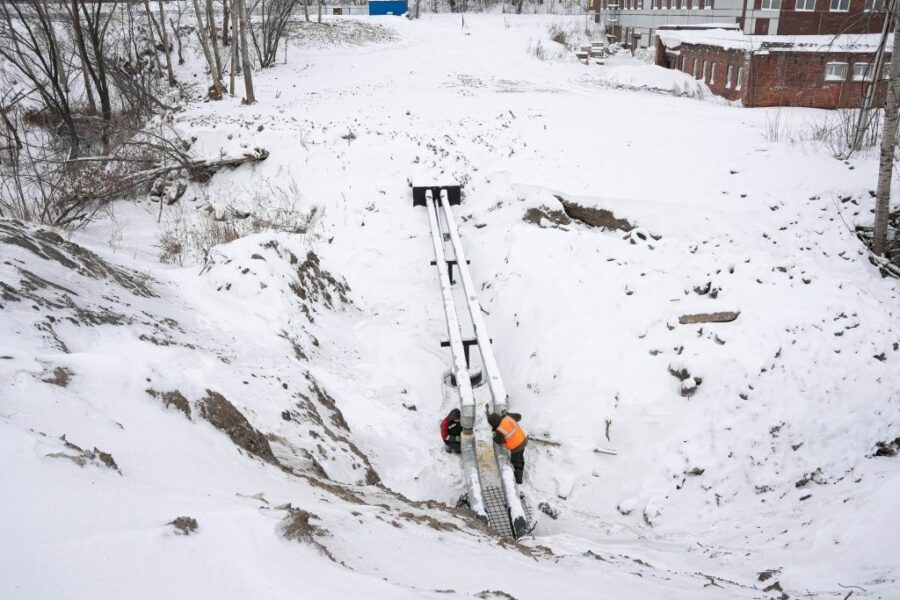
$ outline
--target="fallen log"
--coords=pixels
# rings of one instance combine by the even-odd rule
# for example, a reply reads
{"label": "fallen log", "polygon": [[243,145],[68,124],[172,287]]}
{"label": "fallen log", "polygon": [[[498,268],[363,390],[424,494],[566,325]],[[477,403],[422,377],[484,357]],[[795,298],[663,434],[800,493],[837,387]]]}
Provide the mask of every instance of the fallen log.
{"label": "fallen log", "polygon": [[685,324],[708,323],[725,323],[734,321],[739,316],[740,312],[736,312],[724,311],[726,312],[702,313],[683,315],[679,317],[679,324]]}

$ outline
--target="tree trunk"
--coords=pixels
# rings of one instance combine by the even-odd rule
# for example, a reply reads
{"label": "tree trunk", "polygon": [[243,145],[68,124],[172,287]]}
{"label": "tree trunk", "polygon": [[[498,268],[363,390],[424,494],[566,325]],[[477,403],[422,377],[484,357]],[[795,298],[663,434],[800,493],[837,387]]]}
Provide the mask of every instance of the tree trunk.
{"label": "tree trunk", "polygon": [[223,0],[223,11],[222,34],[222,39],[223,47],[230,45],[229,31],[230,15],[229,4],[228,0]]}
{"label": "tree trunk", "polygon": [[301,0],[303,4],[304,13],[306,22],[310,22],[309,7],[309,0]]}
{"label": "tree trunk", "polygon": [[415,5],[415,18],[418,19],[420,18],[420,1],[422,0],[416,0]]}
{"label": "tree trunk", "polygon": [[255,98],[252,79],[252,69],[251,67],[247,36],[248,26],[248,17],[246,4],[246,0],[234,0],[239,4],[240,28],[240,49],[243,77],[245,85],[245,97],[243,101],[247,105],[255,103]]}
{"label": "tree trunk", "polygon": [[318,17],[318,23],[321,24],[322,22],[322,0],[318,0],[318,4],[317,8],[318,12],[317,19]]}
{"label": "tree trunk", "polygon": [[168,83],[170,87],[175,86],[176,82],[173,71],[171,57],[171,48],[169,43],[165,18],[163,0],[158,0],[158,4],[160,17],[160,22],[162,34],[162,41],[164,48],[166,60],[166,64],[168,79]]}
{"label": "tree trunk", "polygon": [[162,73],[162,65],[158,57],[156,46],[156,34],[153,29],[157,29],[148,0],[143,0],[147,17],[149,24],[148,30],[152,49],[152,54],[154,62],[157,68],[158,72]]}
{"label": "tree trunk", "polygon": [[235,95],[235,77],[237,72],[239,56],[238,42],[236,37],[239,26],[238,20],[239,16],[239,10],[234,4],[240,0],[232,0],[231,15],[231,46],[230,73],[229,92],[232,97]]}
{"label": "tree trunk", "polygon": [[[890,77],[884,111],[884,122],[882,133],[879,174],[877,186],[873,244],[872,251],[876,256],[883,256],[887,248],[887,235],[891,185],[898,125],[898,109],[900,109],[900,20],[894,16],[894,44],[891,59]],[[897,4],[895,0],[891,7],[896,8]],[[876,81],[880,74],[876,74]],[[894,15],[894,10],[890,14]]]}
{"label": "tree trunk", "polygon": [[89,70],[88,61],[88,57],[81,25],[80,13],[78,7],[78,0],[73,0],[70,17],[72,21],[75,42],[78,51],[87,99],[92,114],[97,114],[97,108],[93,92]]}
{"label": "tree trunk", "polygon": [[184,63],[182,43],[178,28],[174,20],[170,18],[170,24],[176,39],[177,48],[178,56],[178,64],[183,65]]}
{"label": "tree trunk", "polygon": [[220,78],[223,71],[219,49],[217,31],[212,0],[206,0],[207,22],[210,40],[213,52],[217,73]]}
{"label": "tree trunk", "polygon": [[223,95],[223,86],[218,72],[215,67],[215,65],[209,45],[209,41],[206,28],[204,24],[199,4],[199,0],[193,0],[193,4],[198,25],[197,30],[205,58],[211,74],[213,91],[209,96],[215,100],[220,100]]}

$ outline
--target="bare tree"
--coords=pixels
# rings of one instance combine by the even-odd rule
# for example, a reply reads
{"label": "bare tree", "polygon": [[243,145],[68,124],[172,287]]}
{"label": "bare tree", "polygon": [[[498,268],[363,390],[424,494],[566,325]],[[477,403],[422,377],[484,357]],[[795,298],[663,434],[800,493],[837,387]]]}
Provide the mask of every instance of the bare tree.
{"label": "bare tree", "polygon": [[157,44],[156,39],[157,34],[161,35],[159,28],[155,21],[149,4],[149,0],[143,0],[146,15],[148,22],[148,36],[149,34],[152,50],[152,58],[157,69],[160,73],[162,70],[162,66],[159,60],[156,48]]}
{"label": "bare tree", "polygon": [[166,61],[166,66],[169,86],[172,87],[176,85],[176,81],[173,70],[171,56],[171,47],[168,38],[163,0],[158,0],[158,7],[160,18],[160,22],[162,37]]}
{"label": "bare tree", "polygon": [[[59,132],[69,140],[68,157],[78,157],[80,150],[80,142],[73,115],[73,111],[69,96],[68,81],[71,69],[66,66],[71,61],[63,61],[60,46],[57,41],[52,22],[43,0],[30,0],[26,2],[0,1],[0,56],[23,77],[39,96],[47,112],[47,117],[59,123]],[[22,9],[31,9],[25,14]]]}
{"label": "bare tree", "polygon": [[208,23],[204,23],[203,17],[198,0],[193,0],[193,5],[198,26],[197,31],[203,52],[210,72],[212,83],[209,95],[210,99],[219,100],[223,98],[224,88],[220,76],[220,72],[217,68],[210,46],[209,39]]}
{"label": "bare tree", "polygon": [[223,8],[222,37],[223,48],[231,43],[229,34],[230,14],[230,6],[229,0],[222,0]]}
{"label": "bare tree", "polygon": [[252,39],[259,63],[262,68],[266,68],[275,65],[278,47],[285,33],[291,15],[298,0],[260,0],[252,6],[258,9],[260,18],[258,22],[250,31]]}
{"label": "bare tree", "polygon": [[252,79],[252,74],[248,44],[248,37],[247,32],[249,28],[246,0],[234,0],[237,4],[239,12],[240,24],[240,50],[242,66],[242,73],[245,85],[245,97],[243,101],[246,105],[255,103],[255,98]]}
{"label": "bare tree", "polygon": [[96,104],[91,83],[91,78],[88,67],[89,61],[83,34],[79,9],[79,4],[78,0],[72,0],[71,6],[66,6],[69,12],[69,16],[72,23],[74,40],[79,56],[87,100],[92,114],[97,112]]}
{"label": "bare tree", "polygon": [[885,255],[887,248],[888,218],[889,214],[891,185],[898,126],[898,110],[900,110],[900,20],[896,15],[897,0],[891,3],[889,18],[894,19],[894,43],[890,66],[890,75],[884,112],[884,122],[880,155],[880,166],[877,186],[873,244],[872,251],[877,256]]}
{"label": "bare tree", "polygon": [[238,67],[239,54],[238,41],[236,37],[239,27],[239,9],[233,4],[239,0],[232,0],[231,20],[232,28],[231,43],[230,50],[231,54],[230,61],[230,71],[229,92],[231,96],[235,96],[235,78]]}
{"label": "bare tree", "polygon": [[212,48],[217,72],[221,78],[223,71],[222,64],[220,56],[215,15],[213,4],[213,0],[206,0],[206,5],[208,32],[210,37],[210,43]]}

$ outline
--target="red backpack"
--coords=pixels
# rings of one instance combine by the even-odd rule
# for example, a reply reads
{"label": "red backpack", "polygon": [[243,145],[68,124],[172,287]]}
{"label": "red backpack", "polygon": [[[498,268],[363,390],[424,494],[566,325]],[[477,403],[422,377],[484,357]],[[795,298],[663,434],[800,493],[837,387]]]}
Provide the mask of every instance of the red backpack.
{"label": "red backpack", "polygon": [[441,431],[441,438],[446,441],[449,437],[449,418],[445,417],[441,423],[440,429]]}

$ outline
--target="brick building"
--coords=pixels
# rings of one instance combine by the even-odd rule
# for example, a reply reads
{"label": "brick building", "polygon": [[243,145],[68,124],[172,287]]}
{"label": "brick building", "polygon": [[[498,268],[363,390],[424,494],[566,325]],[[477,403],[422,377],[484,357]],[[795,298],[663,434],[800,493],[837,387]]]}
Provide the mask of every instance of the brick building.
{"label": "brick building", "polygon": [[[731,100],[739,100],[745,107],[770,106],[801,106],[833,109],[859,107],[867,88],[876,85],[874,106],[883,106],[886,90],[886,68],[882,68],[882,76],[876,77],[874,65],[881,35],[869,34],[779,36],[745,35],[742,31],[726,30],[666,29],[658,29],[656,55],[656,63],[664,67],[678,69],[706,83],[712,92]],[[888,40],[883,65],[889,64],[892,40]]]}
{"label": "brick building", "polygon": [[744,33],[758,35],[821,35],[849,33],[879,33],[882,29],[885,17],[883,10],[884,0],[593,0],[598,8],[598,20],[604,24],[609,38],[624,44],[642,47],[653,47],[656,43],[656,32],[662,25],[682,25],[715,24],[721,26],[737,25]]}

